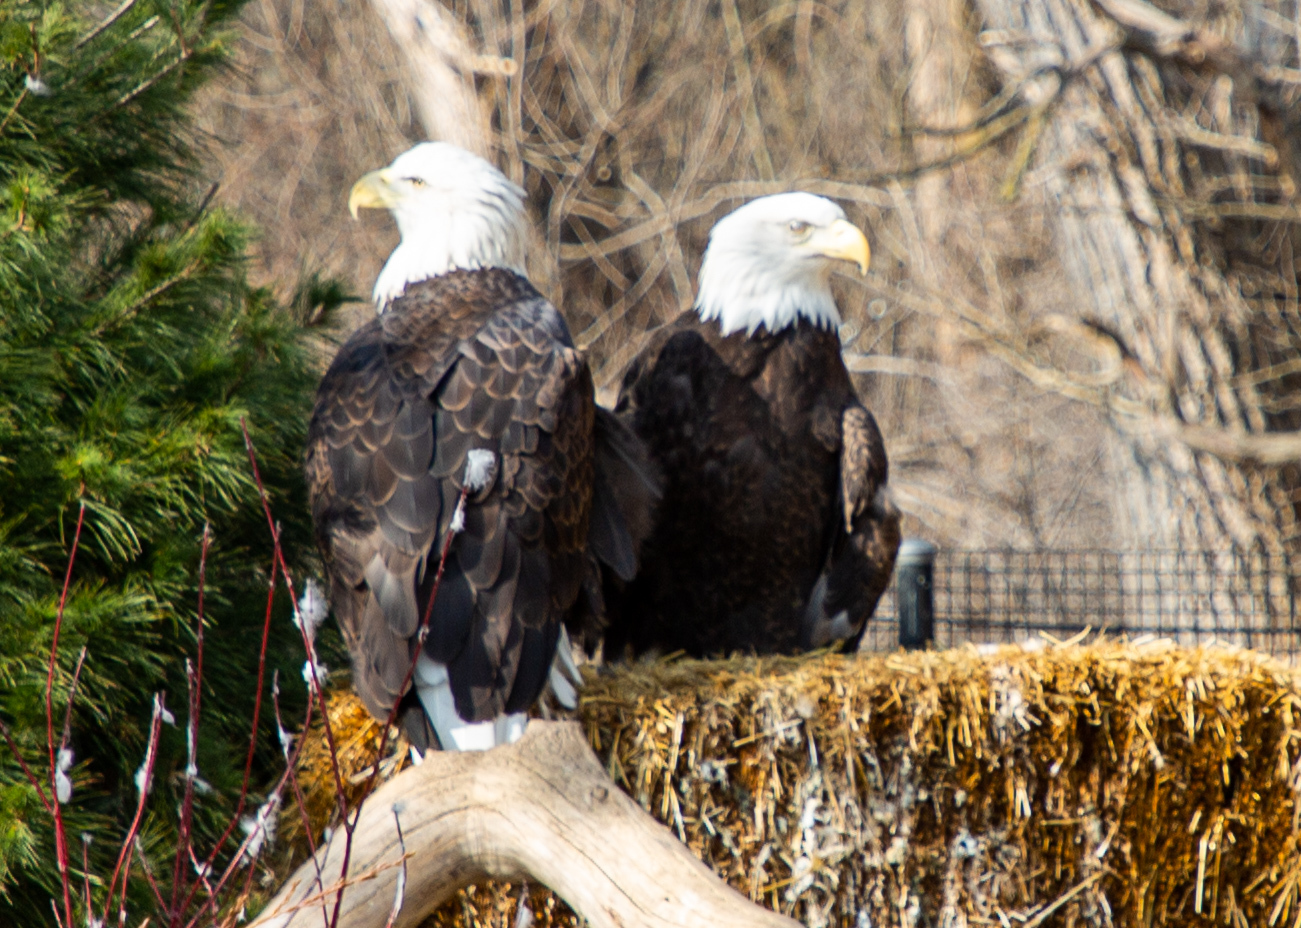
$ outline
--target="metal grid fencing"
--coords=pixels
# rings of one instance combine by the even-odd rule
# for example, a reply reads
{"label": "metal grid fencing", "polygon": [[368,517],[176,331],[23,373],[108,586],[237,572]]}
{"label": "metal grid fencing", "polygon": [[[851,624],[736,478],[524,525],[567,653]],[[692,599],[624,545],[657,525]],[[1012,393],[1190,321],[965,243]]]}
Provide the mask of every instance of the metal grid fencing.
{"label": "metal grid fencing", "polygon": [[[933,578],[935,646],[948,647],[969,643],[1016,643],[1042,634],[1065,640],[1088,628],[1114,637],[1156,635],[1188,646],[1216,642],[1248,647],[1286,657],[1301,655],[1301,628],[1298,624],[1297,601],[1301,580],[1284,557],[1257,552],[1179,552],[1071,550],[1067,551],[941,550],[936,555]],[[893,581],[865,633],[862,650],[891,650],[899,647],[896,590]]]}

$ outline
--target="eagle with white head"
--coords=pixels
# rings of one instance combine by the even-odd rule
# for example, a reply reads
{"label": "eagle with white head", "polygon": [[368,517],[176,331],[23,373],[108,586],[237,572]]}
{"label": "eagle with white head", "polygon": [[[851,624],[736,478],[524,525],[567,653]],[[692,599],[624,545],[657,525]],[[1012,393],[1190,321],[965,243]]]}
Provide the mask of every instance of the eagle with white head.
{"label": "eagle with white head", "polygon": [[[374,285],[378,313],[344,343],[320,384],[309,430],[306,469],[316,535],[329,572],[331,603],[353,660],[353,685],[371,712],[383,719],[397,701],[407,735],[415,748],[478,749],[516,740],[523,732],[529,709],[550,680],[558,699],[572,704],[577,684],[565,628],[584,629],[601,613],[600,564],[628,579],[635,573],[638,541],[647,531],[657,483],[638,442],[611,414],[597,412],[587,361],[575,350],[565,320],[525,277],[526,220],[523,191],[481,158],[446,143],[422,143],[352,187],[349,208],[388,208],[403,236]],[[446,571],[431,598],[445,543]]]}
{"label": "eagle with white head", "polygon": [[756,199],[716,222],[704,256],[695,308],[655,334],[624,376],[616,411],[642,439],[667,478],[656,527],[642,549],[640,572],[620,593],[606,653],[684,651],[697,657],[735,652],[786,653],[834,644],[854,649],[890,578],[899,542],[899,513],[888,498],[885,444],[873,416],[858,399],[842,357],[838,331],[841,321],[829,280],[836,264],[849,261],[865,274],[871,257],[868,242],[835,202],[800,191]]}

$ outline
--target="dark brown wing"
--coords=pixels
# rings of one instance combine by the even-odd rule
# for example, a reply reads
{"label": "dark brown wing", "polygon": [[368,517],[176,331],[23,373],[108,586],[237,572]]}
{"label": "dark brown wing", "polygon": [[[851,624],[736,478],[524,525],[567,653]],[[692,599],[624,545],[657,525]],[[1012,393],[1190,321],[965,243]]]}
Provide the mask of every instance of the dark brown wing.
{"label": "dark brown wing", "polygon": [[843,389],[832,361],[838,362],[839,347],[834,334],[797,328],[778,336],[721,336],[715,323],[702,324],[694,313],[680,319],[650,342],[625,379],[617,409],[647,446],[665,476],[664,496],[636,578],[609,608],[612,615],[608,653],[683,650],[696,656],[738,651],[767,653],[797,650],[807,598],[825,564],[827,529],[835,515],[839,451],[838,434],[828,443],[813,434],[824,423],[837,434]]}
{"label": "dark brown wing", "polygon": [[844,410],[841,421],[840,516],[835,527],[826,570],[812,593],[805,620],[805,645],[816,648],[841,640],[845,650],[855,651],[867,624],[890,580],[900,540],[900,516],[887,494],[888,465],[882,436],[872,414],[856,401]]}
{"label": "dark brown wing", "polygon": [[437,559],[459,495],[469,451],[481,448],[492,452],[498,465],[493,483],[468,499],[464,530],[454,538],[431,618],[426,653],[447,668],[458,714],[468,722],[528,708],[545,684],[561,622],[576,600],[587,568],[585,551],[593,479],[592,386],[585,363],[572,346],[561,316],[525,281],[506,271],[457,272],[410,288],[379,317],[358,331],[342,348],[321,384],[309,433],[307,468],[316,532],[329,569],[333,605],[353,660],[355,686],[371,711],[382,716],[399,699],[437,567]]}
{"label": "dark brown wing", "polygon": [[655,514],[663,492],[663,476],[640,438],[611,411],[597,406],[595,418],[595,480],[589,546],[598,560],[610,568],[618,579],[629,582],[636,575],[641,547],[653,529]]}

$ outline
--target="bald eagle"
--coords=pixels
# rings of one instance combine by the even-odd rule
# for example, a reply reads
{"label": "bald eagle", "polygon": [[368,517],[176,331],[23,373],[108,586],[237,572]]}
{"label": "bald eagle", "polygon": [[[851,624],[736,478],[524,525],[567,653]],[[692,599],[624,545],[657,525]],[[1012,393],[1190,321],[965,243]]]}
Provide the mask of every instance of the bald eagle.
{"label": "bald eagle", "polygon": [[[478,749],[515,740],[523,733],[528,710],[550,679],[560,699],[572,701],[575,676],[565,626],[577,628],[601,613],[601,565],[627,578],[636,571],[636,540],[650,525],[635,507],[652,503],[656,483],[637,440],[608,413],[597,416],[590,373],[560,314],[524,277],[526,230],[522,191],[486,161],[447,143],[424,143],[356,182],[349,208],[386,207],[395,218],[402,237],[376,281],[374,293],[378,314],[345,341],[319,386],[309,430],[306,469],[316,535],[327,566],[332,606],[351,655],[354,687],[372,713],[383,719],[397,700],[406,732],[415,748]],[[441,587],[429,605],[439,560],[448,532],[452,537]],[[418,630],[428,612],[428,635],[421,648]],[[402,691],[414,659],[414,686]],[[457,515],[463,487],[469,494]]]}
{"label": "bald eagle", "polygon": [[653,336],[622,380],[617,411],[643,440],[667,480],[656,526],[642,551],[641,571],[622,592],[607,640],[607,653],[680,650],[698,656],[735,652],[785,653],[839,643],[854,649],[891,576],[899,541],[899,516],[887,493],[887,461],[883,440],[873,416],[858,399],[841,356],[840,317],[828,281],[835,261],[852,261],[866,274],[870,251],[865,237],[834,202],[803,192],[754,199],[721,220],[713,227],[701,268],[696,306]]}

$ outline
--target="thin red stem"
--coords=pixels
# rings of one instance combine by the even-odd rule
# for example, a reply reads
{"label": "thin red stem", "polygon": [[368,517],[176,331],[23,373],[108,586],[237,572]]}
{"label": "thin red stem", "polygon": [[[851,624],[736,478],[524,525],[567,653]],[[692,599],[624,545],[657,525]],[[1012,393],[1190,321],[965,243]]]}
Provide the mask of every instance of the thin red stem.
{"label": "thin red stem", "polygon": [[177,908],[186,881],[185,856],[193,856],[191,833],[193,815],[195,778],[197,777],[197,749],[200,719],[204,648],[204,599],[207,559],[210,543],[210,529],[206,523],[203,532],[198,573],[197,608],[197,639],[195,665],[191,673],[187,667],[187,678],[189,693],[189,716],[187,720],[187,765],[181,815],[179,824],[178,843],[174,864],[171,905],[169,923],[174,928],[182,922],[182,911]]}
{"label": "thin red stem", "polygon": [[84,645],[79,653],[65,706],[65,715],[59,749],[66,748],[70,739],[72,711],[79,683],[79,679],[87,653],[87,649]]}
{"label": "thin red stem", "polygon": [[211,885],[208,880],[209,871],[206,864],[199,861],[191,848],[189,860],[195,871],[197,876],[196,884],[202,885],[207,889],[210,899],[214,898]]}
{"label": "thin red stem", "polygon": [[[330,753],[331,766],[336,788],[336,797],[345,827],[347,842],[345,847],[344,868],[343,872],[346,876],[354,824],[349,822],[347,798],[338,761],[338,752],[330,721],[324,693],[316,673],[317,662],[314,645],[300,614],[291,574],[285,561],[280,541],[280,534],[272,514],[265,488],[257,463],[255,448],[248,431],[246,421],[241,417],[241,426],[255,482],[273,540],[274,551],[279,561],[286,585],[291,595],[291,603],[308,657],[310,687],[322,713],[323,727]],[[336,925],[345,887],[341,885],[337,895],[331,926]]]}
{"label": "thin red stem", "polygon": [[245,420],[241,418],[241,426],[254,478],[272,537],[274,553],[280,565],[286,586],[291,598],[291,606],[303,639],[311,669],[311,685],[323,715],[323,725],[331,755],[332,770],[336,785],[337,796],[345,819],[347,811],[346,797],[337,758],[337,751],[323,691],[316,677],[315,669],[318,665],[313,642],[308,634],[306,626],[302,621],[291,575],[284,558],[279,529],[274,520],[257,463],[255,448],[250,437]]}
{"label": "thin red stem", "polygon": [[[278,558],[273,555],[270,573],[259,657],[255,698],[250,737],[240,791],[236,808],[227,825],[208,856],[206,863],[211,867],[215,866],[216,859],[232,833],[246,806],[252,767],[258,738],[269,637],[278,573]],[[192,887],[181,910],[187,912],[197,893],[197,885]],[[200,911],[200,915],[212,905],[211,898]]]}
{"label": "thin red stem", "polygon": [[[159,910],[166,910],[166,901],[144,854],[143,848],[136,842],[133,848],[140,860],[142,868],[145,873],[147,882],[154,894]],[[126,890],[124,881],[122,897],[122,905],[125,906]],[[128,862],[131,856],[128,855]]]}
{"label": "thin red stem", "polygon": [[53,810],[41,784],[20,753],[8,727],[4,722],[0,719],[0,730],[12,755],[31,784],[35,789],[40,800],[47,813],[53,814]]}
{"label": "thin red stem", "polygon": [[[273,797],[281,794],[289,777],[289,771],[295,768],[302,747],[306,739],[301,737],[295,741],[294,747],[287,759],[286,771],[281,775],[269,795]],[[246,850],[252,836],[250,834],[237,848],[231,861],[214,887],[214,896],[219,896],[226,883],[233,874]],[[187,924],[187,928],[195,928],[211,901],[211,899]],[[311,723],[313,707],[309,701],[304,721],[304,731],[308,730]]]}
{"label": "thin red stem", "polygon": [[[132,855],[128,854],[123,870],[122,883],[122,892],[120,898],[120,903],[118,917],[119,928],[125,928],[127,916],[126,910],[127,896],[127,889],[129,885],[129,880],[132,857]],[[87,911],[91,912],[93,911],[88,902]],[[159,902],[161,908],[162,900],[160,895]]]}
{"label": "thin red stem", "polygon": [[[296,767],[289,767],[289,773],[297,810],[298,810],[309,848],[309,857],[312,861],[316,872],[316,882],[319,889],[324,892],[323,876],[317,854],[317,847],[305,801],[296,772]],[[283,728],[278,697],[273,700],[275,714],[278,726]],[[325,902],[323,897],[321,907],[324,924],[328,919]]]}
{"label": "thin red stem", "polygon": [[60,805],[57,800],[57,763],[53,721],[52,693],[57,657],[58,645],[73,569],[78,551],[80,534],[84,523],[85,505],[83,501],[79,507],[77,523],[56,615],[49,658],[45,699],[47,727],[47,747],[49,758],[49,772],[51,791],[55,801],[51,804],[55,825],[57,864],[61,879],[66,924],[72,926],[71,896],[68,873],[68,853],[65,828]]}
{"label": "thin red stem", "polygon": [[162,722],[162,695],[156,695],[154,710],[143,768],[144,772],[136,811],[131,825],[118,856],[108,887],[106,897],[111,900],[125,861],[134,845],[134,841],[140,827],[157,757],[157,748]]}
{"label": "thin red stem", "polygon": [[[282,570],[308,658],[310,686],[321,708],[324,730],[329,748],[337,798],[345,831],[345,845],[341,873],[345,879],[337,892],[329,926],[336,925],[339,917],[349,864],[357,817],[350,819],[348,805],[338,761],[337,751],[322,687],[316,673],[317,662],[314,645],[300,614],[290,572],[284,559],[279,530],[274,520],[257,463],[255,450],[245,420],[241,419],[241,426],[255,482],[273,540],[275,556]],[[418,634],[418,644],[399,692],[405,693],[410,685],[426,637],[433,606],[444,575],[446,562],[455,533],[449,528],[445,535],[437,571]],[[396,699],[381,731],[378,752],[366,791],[368,796],[378,776],[383,750],[397,715],[399,705]],[[462,486],[457,509],[464,507],[469,491],[468,486]]]}
{"label": "thin red stem", "polygon": [[93,911],[92,905],[89,874],[89,866],[88,851],[90,838],[88,834],[83,834],[83,880],[85,904],[85,910],[88,914]]}

